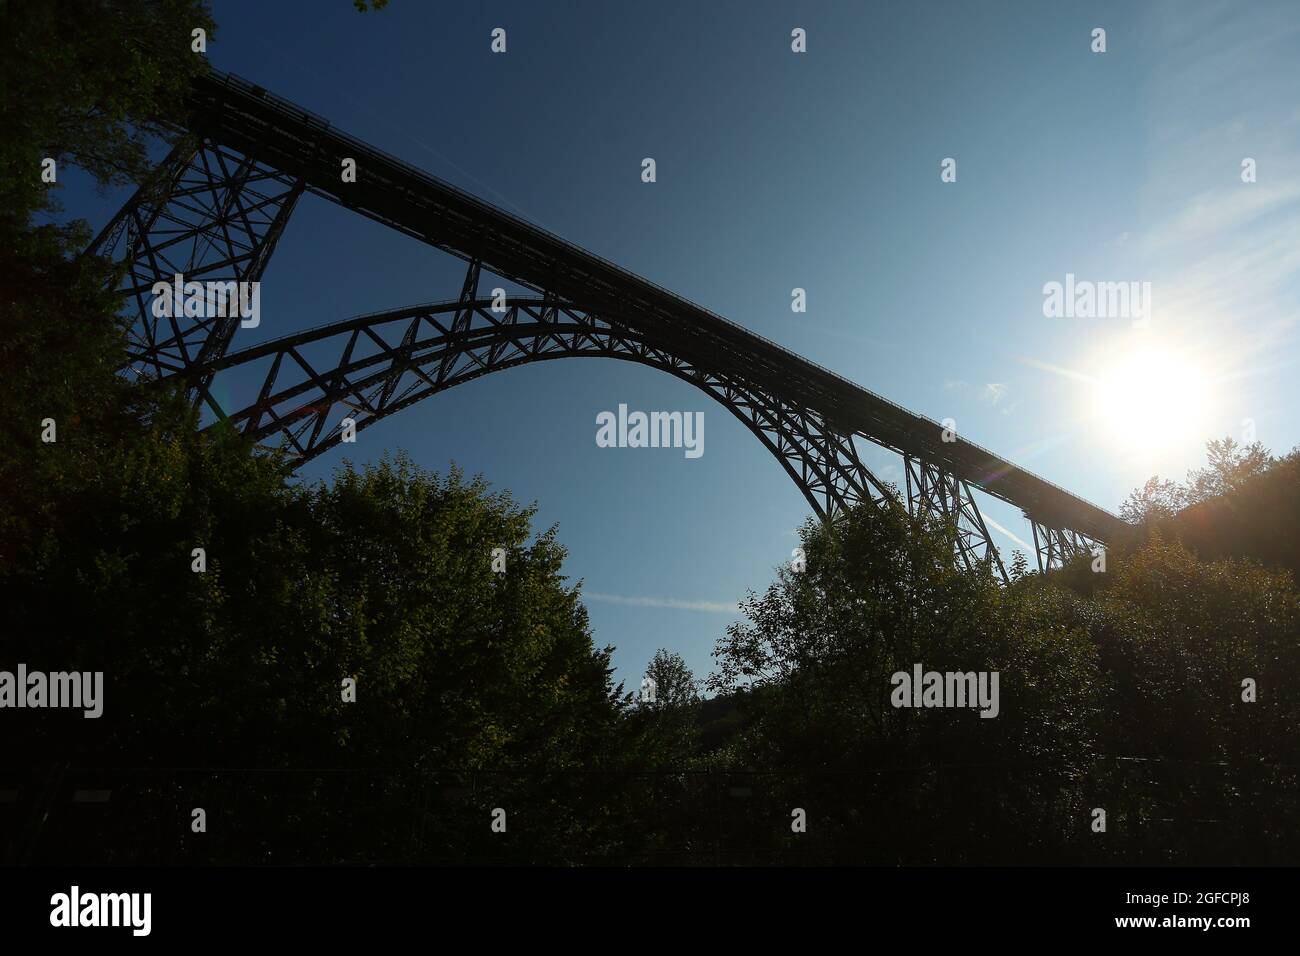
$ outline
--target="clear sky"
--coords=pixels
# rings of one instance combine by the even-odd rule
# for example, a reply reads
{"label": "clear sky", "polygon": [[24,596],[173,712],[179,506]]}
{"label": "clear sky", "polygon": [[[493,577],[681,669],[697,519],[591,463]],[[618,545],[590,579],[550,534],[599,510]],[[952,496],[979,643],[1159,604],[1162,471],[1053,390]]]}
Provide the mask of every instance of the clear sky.
{"label": "clear sky", "polygon": [[[345,0],[299,4],[217,0],[210,60],[312,110],[342,129],[715,311],[922,415],[954,419],[962,435],[1113,511],[1151,473],[1181,478],[1213,436],[1257,437],[1278,454],[1300,444],[1300,340],[1300,4],[1286,2],[949,3],[781,2],[418,2],[394,0],[384,12],[358,15]],[[765,589],[810,509],[778,463],[731,414],[679,379],[622,361],[577,359],[510,370],[463,385],[365,430],[346,454],[359,463],[401,446],[424,467],[445,471],[450,461],[539,506],[539,525],[558,524],[571,578],[582,579],[597,643],[614,643],[620,678],[633,686],[657,646],[680,651],[700,677],[746,589]],[[310,196],[299,205],[262,283],[262,327],[238,333],[234,348],[352,315],[457,296],[461,267],[438,252]],[[596,415],[623,403],[636,410],[704,411],[705,454],[691,460],[679,450],[597,448]],[[1145,329],[1124,318],[1045,317],[1043,286],[1077,280],[1151,283],[1151,319]],[[94,195],[72,176],[63,196],[69,212],[102,225],[124,197]],[[1007,555],[1029,532],[1016,510],[980,500]],[[306,478],[326,477],[346,453],[336,448],[304,469]],[[883,479],[902,481],[897,459],[883,454],[871,462]],[[791,312],[792,288],[807,289],[807,313]],[[507,30],[507,53],[489,51],[493,28]],[[642,158],[656,159],[657,183],[641,182]],[[791,52],[793,28],[807,30],[807,53]],[[940,182],[940,162],[956,159],[956,182]],[[1106,29],[1106,52],[1092,52],[1095,27]],[[1254,158],[1256,182],[1242,182],[1243,159]]]}

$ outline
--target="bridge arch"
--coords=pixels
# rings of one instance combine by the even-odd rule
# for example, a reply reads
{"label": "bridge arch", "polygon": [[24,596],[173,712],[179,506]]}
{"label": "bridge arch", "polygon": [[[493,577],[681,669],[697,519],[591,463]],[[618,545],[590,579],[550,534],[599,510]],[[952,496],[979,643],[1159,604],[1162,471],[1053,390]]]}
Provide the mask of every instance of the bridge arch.
{"label": "bridge arch", "polygon": [[[635,328],[594,310],[544,297],[514,297],[502,303],[487,299],[462,299],[366,315],[297,333],[234,352],[194,369],[187,377],[212,409],[257,443],[285,448],[296,468],[342,442],[344,418],[353,418],[357,432],[441,392],[490,373],[537,362],[576,357],[604,357],[633,362],[663,371],[695,386],[731,412],[773,454],[822,519],[861,501],[900,503],[896,494],[862,463],[851,436],[837,431],[815,410],[797,406],[746,379],[741,368],[726,372],[704,367]],[[223,370],[265,364],[257,400],[233,412],[219,408],[211,395],[211,379]],[[313,362],[303,353],[310,350],[331,356],[327,363]]]}

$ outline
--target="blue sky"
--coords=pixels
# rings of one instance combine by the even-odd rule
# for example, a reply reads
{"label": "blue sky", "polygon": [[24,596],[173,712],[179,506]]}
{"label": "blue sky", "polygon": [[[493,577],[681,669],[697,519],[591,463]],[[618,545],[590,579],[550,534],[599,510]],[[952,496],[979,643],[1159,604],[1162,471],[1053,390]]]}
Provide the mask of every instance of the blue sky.
{"label": "blue sky", "polygon": [[[338,127],[719,313],[932,419],[954,418],[962,435],[1113,511],[1151,473],[1177,477],[1203,462],[1204,441],[1248,427],[1277,454],[1300,444],[1297,323],[1300,286],[1300,7],[1288,3],[1009,3],[579,2],[391,3],[389,10],[359,16],[348,3],[217,2],[210,60],[324,116]],[[700,677],[746,589],[763,590],[790,553],[808,506],[775,459],[723,408],[675,378],[621,361],[580,359],[509,370],[451,390],[366,430],[346,454],[360,463],[400,446],[424,467],[445,471],[450,460],[539,507],[538,525],[558,524],[572,579],[582,579],[597,643],[614,643],[619,674],[632,687],[657,646],[680,651]],[[235,347],[364,312],[455,297],[461,266],[433,250],[311,197],[299,205],[262,283],[262,327],[238,334]],[[680,450],[596,448],[596,414],[618,408],[705,412],[705,455],[691,461]],[[1148,329],[1120,319],[1045,318],[1042,286],[1070,274],[1095,281],[1150,281],[1154,311]],[[63,197],[69,213],[102,225],[124,197],[94,194],[72,175]],[[1008,552],[1029,530],[1014,508],[980,500]],[[305,478],[326,478],[345,452],[334,450],[304,469]],[[885,453],[872,462],[883,479],[902,480],[898,463]],[[508,53],[489,52],[492,28],[506,28]],[[791,312],[791,288],[807,289],[808,312]],[[807,54],[790,51],[792,28],[807,30]],[[939,162],[957,159],[957,182],[941,183]],[[642,158],[656,159],[657,183],[641,183]],[[1090,51],[1092,28],[1107,30],[1107,52]],[[1256,160],[1257,182],[1241,182],[1243,158]]]}

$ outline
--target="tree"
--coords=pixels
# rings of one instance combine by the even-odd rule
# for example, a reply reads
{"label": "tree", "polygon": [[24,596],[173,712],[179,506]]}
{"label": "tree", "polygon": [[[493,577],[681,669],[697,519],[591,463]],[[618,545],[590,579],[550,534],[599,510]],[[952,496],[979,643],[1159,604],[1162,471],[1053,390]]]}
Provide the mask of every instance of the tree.
{"label": "tree", "polygon": [[692,672],[680,654],[660,648],[655,653],[647,668],[645,676],[655,691],[654,706],[666,707],[690,705],[699,701],[697,683]]}
{"label": "tree", "polygon": [[629,746],[641,769],[683,769],[692,763],[698,735],[697,721],[700,699],[694,675],[679,654],[661,648],[657,650],[647,668],[635,709],[630,716],[630,734],[633,740]]}
{"label": "tree", "polygon": [[[747,719],[717,758],[724,770],[770,772],[752,777],[761,807],[833,807],[819,822],[817,841],[727,819],[731,845],[766,846],[777,859],[877,863],[1108,862],[1257,863],[1285,861],[1300,838],[1297,825],[1300,706],[1286,693],[1245,701],[1245,683],[1283,689],[1300,679],[1300,599],[1289,574],[1237,559],[1208,562],[1159,533],[1113,551],[1105,575],[1086,571],[1087,587],[1074,591],[1072,574],[1024,575],[1003,587],[985,569],[963,570],[953,560],[953,527],[865,505],[804,533],[805,571],[781,568],[769,591],[742,604],[748,618],[719,639],[711,687],[737,701]],[[898,706],[891,696],[894,675],[922,671],[999,674],[1000,712],[987,720],[968,708]],[[1116,841],[1090,840],[1089,813],[1107,807]],[[1184,823],[1172,831],[1158,821],[1217,821],[1215,828]]]}
{"label": "tree", "polygon": [[[199,792],[241,807],[243,835],[219,843],[225,860],[245,862],[484,854],[480,826],[456,825],[481,799],[531,809],[537,816],[510,845],[515,860],[552,860],[614,840],[615,826],[591,810],[593,770],[619,765],[624,696],[611,682],[610,649],[594,647],[578,590],[565,582],[555,529],[534,535],[531,511],[463,476],[427,474],[400,457],[360,471],[345,466],[328,487],[291,485],[285,466],[222,426],[201,433],[185,395],[131,384],[116,374],[125,357],[108,263],[79,254],[89,235],[83,224],[32,226],[33,218],[56,208],[38,169],[42,155],[82,165],[102,183],[137,182],[148,166],[149,137],[181,119],[188,77],[207,66],[189,47],[191,29],[213,27],[199,2],[82,2],[7,6],[3,15],[5,136],[0,147],[0,401],[8,412],[0,422],[0,598],[6,609],[6,658],[35,670],[103,672],[105,684],[102,718],[31,709],[6,717],[6,764],[30,774],[21,789],[29,822],[9,857],[58,859],[69,832],[58,824],[58,785],[69,768],[96,768],[126,801],[97,834],[103,861],[155,861],[179,839],[167,836],[177,801]],[[242,782],[212,774],[178,781],[148,768],[261,767]],[[404,812],[374,814],[363,825],[342,801],[362,794],[361,809],[396,803]],[[432,799],[439,810],[412,835],[412,811]],[[463,773],[472,793],[448,800],[436,796]],[[507,550],[507,573],[492,571],[494,548]],[[344,677],[358,682],[355,703],[340,693]],[[43,420],[54,419],[56,441],[42,441]],[[146,769],[115,778],[122,766]]]}
{"label": "tree", "polygon": [[202,0],[71,0],[57,4],[5,4],[0,15],[0,68],[5,136],[0,147],[0,217],[10,231],[25,226],[31,214],[57,210],[51,191],[39,174],[43,157],[78,165],[100,183],[118,185],[142,182],[150,170],[150,137],[168,137],[185,113],[184,103],[191,77],[208,70],[206,57],[192,51],[192,30],[203,29],[210,41],[216,28]]}
{"label": "tree", "polygon": [[1121,508],[1120,515],[1126,521],[1135,524],[1172,517],[1186,508],[1244,488],[1251,480],[1266,473],[1277,462],[1258,440],[1243,448],[1229,436],[1206,443],[1208,467],[1189,471],[1186,481],[1182,484],[1154,476],[1147,481],[1142,488],[1132,492]]}
{"label": "tree", "polygon": [[[344,466],[332,484],[306,488],[285,484],[277,463],[253,456],[236,435],[176,431],[170,439],[156,432],[103,464],[101,479],[70,494],[77,507],[72,521],[47,531],[48,557],[38,568],[22,563],[0,576],[14,656],[34,669],[102,671],[108,684],[103,718],[70,723],[44,711],[19,712],[12,756],[17,766],[38,766],[51,754],[76,767],[189,766],[387,768],[413,774],[491,771],[497,801],[513,793],[516,806],[562,800],[572,772],[610,765],[620,713],[619,691],[611,685],[610,649],[595,650],[577,590],[562,583],[563,554],[552,529],[530,541],[529,511],[454,472],[444,478],[425,474],[402,458],[357,472]],[[531,826],[528,852],[541,852],[551,835],[582,824],[571,799],[567,811]],[[274,850],[283,861],[315,839],[281,823]],[[235,841],[221,844],[232,860],[248,860],[253,848]],[[493,549],[507,549],[507,573],[492,572]],[[341,679],[356,680],[356,702],[342,698]],[[557,784],[538,792],[539,772],[559,775]],[[206,569],[196,573],[190,551],[204,548]],[[313,824],[319,829],[331,810],[324,795]],[[355,830],[353,839],[378,843],[382,834]],[[444,836],[464,841],[477,831],[467,827]]]}
{"label": "tree", "polygon": [[1185,489],[1174,481],[1161,479],[1156,475],[1147,480],[1141,489],[1133,491],[1122,505],[1120,511],[1120,517],[1127,522],[1135,524],[1155,519],[1173,517],[1187,504]]}
{"label": "tree", "polygon": [[[718,692],[738,694],[747,720],[727,759],[732,767],[780,770],[781,776],[765,778],[771,805],[836,807],[833,816],[821,824],[821,851],[834,861],[888,863],[999,858],[1001,840],[1032,856],[1035,841],[1045,843],[1053,811],[1079,798],[1073,783],[1087,769],[1094,732],[1086,716],[1097,703],[1094,653],[1086,641],[1081,609],[1069,595],[1027,587],[1013,593],[1001,588],[987,567],[968,573],[954,563],[955,527],[868,505],[850,510],[833,524],[804,528],[805,571],[779,568],[776,584],[741,605],[750,621],[733,625],[714,651],[719,666],[709,685]],[[893,706],[894,674],[911,674],[918,663],[926,671],[999,673],[1003,707],[997,719],[980,718],[974,709],[917,709]],[[970,833],[976,827],[982,835],[972,849]],[[743,833],[744,840],[764,840],[760,833]],[[800,844],[787,844],[782,852],[796,853]]]}
{"label": "tree", "polygon": [[[0,326],[0,402],[9,412],[0,423],[0,438],[11,452],[0,459],[0,568],[48,559],[49,530],[71,520],[76,498],[69,493],[93,480],[102,461],[118,452],[145,412],[112,372],[122,360],[122,327],[114,316],[118,304],[107,293],[113,269],[108,263],[80,255],[91,235],[85,222],[32,225],[33,220],[57,211],[55,188],[41,178],[42,159],[77,164],[104,186],[142,181],[149,168],[149,138],[184,118],[184,95],[192,76],[207,69],[205,58],[190,51],[190,30],[215,28],[204,6],[196,0],[75,0],[60,4],[6,4],[0,12],[0,105],[6,135],[0,139]],[[47,444],[39,440],[48,419],[53,421],[57,440]]]}
{"label": "tree", "polygon": [[1110,756],[1094,776],[1095,794],[1124,811],[1111,817],[1117,835],[1114,862],[1281,863],[1290,858],[1300,838],[1296,812],[1300,797],[1294,770],[1300,757],[1300,702],[1283,690],[1300,678],[1300,600],[1290,574],[1237,558],[1208,561],[1158,532],[1135,550],[1115,555],[1108,568],[1106,585],[1094,601],[1096,620],[1091,630],[1110,689],[1098,717],[1100,749]]}
{"label": "tree", "polygon": [[[1203,558],[1252,557],[1269,566],[1289,569],[1294,576],[1300,577],[1300,513],[1293,505],[1300,497],[1300,449],[1276,459],[1258,442],[1242,447],[1229,437],[1207,443],[1207,467],[1191,470],[1185,483],[1180,484],[1153,478],[1127,498],[1120,515],[1135,527],[1110,543],[1111,549],[1135,547],[1157,530],[1167,538],[1176,539]],[[1072,574],[1071,586],[1084,590],[1098,582],[1084,570]]]}
{"label": "tree", "polygon": [[1213,440],[1207,443],[1208,467],[1189,472],[1186,495],[1189,503],[1194,504],[1242,489],[1251,479],[1266,472],[1275,462],[1269,451],[1257,440],[1244,448],[1229,436],[1219,440]]}

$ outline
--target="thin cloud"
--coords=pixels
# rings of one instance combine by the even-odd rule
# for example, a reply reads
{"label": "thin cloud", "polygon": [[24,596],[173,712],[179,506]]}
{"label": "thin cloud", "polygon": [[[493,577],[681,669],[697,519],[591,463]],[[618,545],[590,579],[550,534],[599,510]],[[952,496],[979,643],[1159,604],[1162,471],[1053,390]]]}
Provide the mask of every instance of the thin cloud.
{"label": "thin cloud", "polygon": [[739,613],[738,605],[719,602],[691,601],[674,598],[668,598],[641,596],[627,596],[585,591],[581,595],[587,599],[599,602],[626,606],[664,608],[714,613],[722,613],[735,614]]}
{"label": "thin cloud", "polygon": [[984,522],[994,529],[1000,532],[1008,538],[1018,544],[1027,549],[1031,549],[1031,546],[1006,528],[994,520],[986,514],[982,515]]}
{"label": "thin cloud", "polygon": [[1300,199],[1300,183],[1280,182],[1276,183],[1255,183],[1245,190],[1240,183],[1211,191],[1207,190],[1189,199],[1177,213],[1143,236],[1144,252],[1159,252],[1171,246],[1193,243],[1222,235],[1293,204]]}
{"label": "thin cloud", "polygon": [[1055,374],[1065,378],[1085,383],[1091,385],[1101,385],[1100,380],[1079,371],[1056,365],[1026,356],[1015,356],[1017,361],[1028,366]]}
{"label": "thin cloud", "polygon": [[[1295,284],[1300,278],[1300,184],[1292,173],[1300,161],[1294,126],[1300,114],[1280,77],[1287,76],[1300,28],[1292,4],[1254,5],[1247,11],[1228,0],[1198,5],[1195,13],[1168,4],[1144,7],[1148,30],[1168,52],[1156,61],[1145,96],[1150,116],[1148,174],[1139,192],[1140,205],[1156,212],[1152,225],[1134,235],[1135,264],[1153,279],[1153,323],[1186,341],[1196,339],[1221,358],[1220,364],[1248,364],[1290,346],[1300,321],[1294,305]],[[1257,159],[1257,181],[1243,183],[1241,163],[1247,158]],[[1215,156],[1211,165],[1185,162],[1186,156]]]}
{"label": "thin cloud", "polygon": [[991,405],[997,405],[1006,394],[1008,387],[1006,383],[989,383],[984,385],[981,394],[981,399]]}

